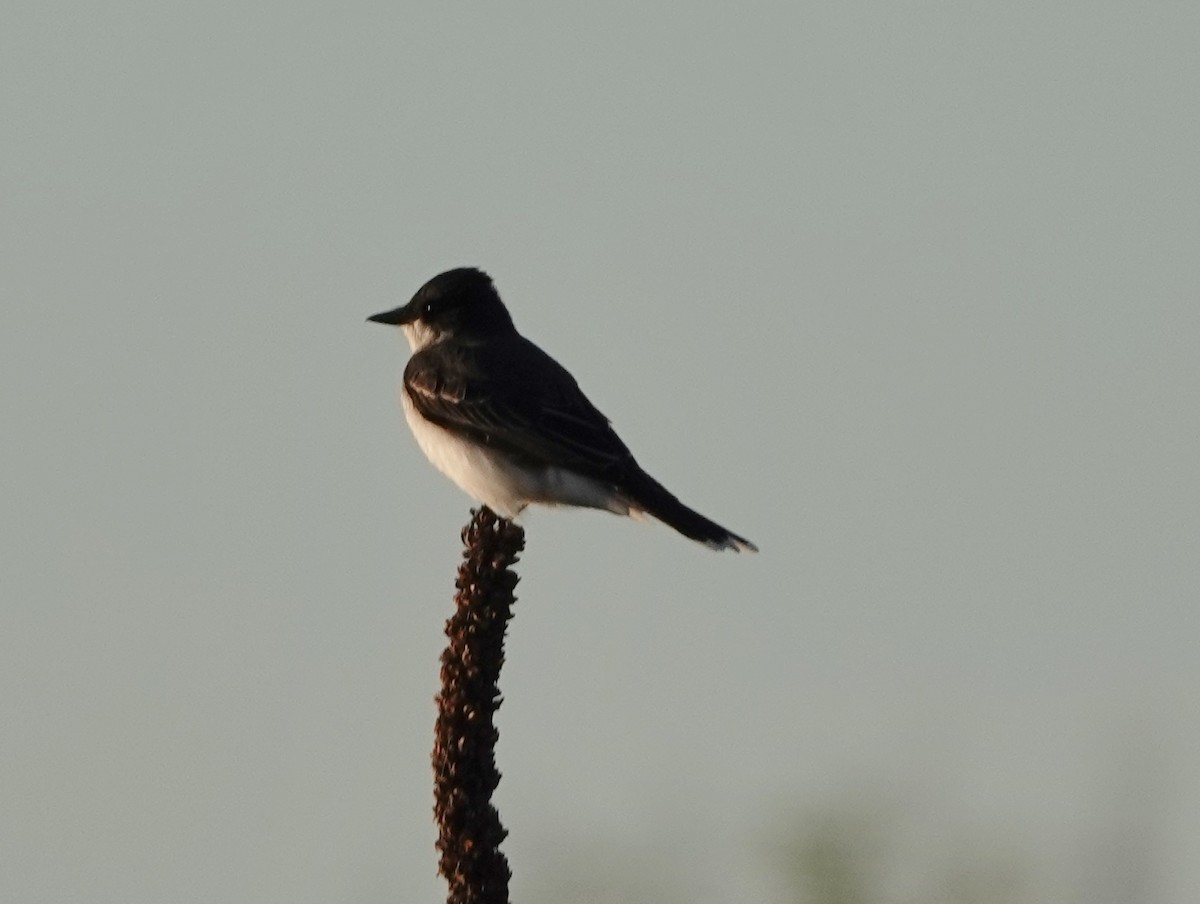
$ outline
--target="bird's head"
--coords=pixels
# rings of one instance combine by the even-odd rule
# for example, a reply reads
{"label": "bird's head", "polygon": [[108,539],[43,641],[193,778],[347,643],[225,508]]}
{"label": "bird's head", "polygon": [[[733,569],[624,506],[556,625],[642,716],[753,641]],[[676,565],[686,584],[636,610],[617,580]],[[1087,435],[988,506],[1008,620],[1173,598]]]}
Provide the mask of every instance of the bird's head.
{"label": "bird's head", "polygon": [[437,275],[424,284],[404,306],[368,317],[369,321],[402,327],[413,350],[418,351],[432,343],[451,336],[461,337],[486,336],[513,330],[512,321],[489,276],[476,268],[457,268]]}

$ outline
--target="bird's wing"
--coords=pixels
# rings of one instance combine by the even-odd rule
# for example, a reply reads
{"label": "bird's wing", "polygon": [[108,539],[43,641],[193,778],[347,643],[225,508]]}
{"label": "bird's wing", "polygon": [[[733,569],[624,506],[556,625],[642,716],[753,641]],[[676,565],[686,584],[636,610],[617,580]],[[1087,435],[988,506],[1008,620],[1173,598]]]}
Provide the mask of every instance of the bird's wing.
{"label": "bird's wing", "polygon": [[572,376],[548,355],[521,336],[475,344],[450,341],[435,344],[413,355],[404,371],[404,389],[419,414],[442,427],[467,434],[480,443],[498,448],[532,464],[554,464],[605,480],[618,480],[634,462],[631,454],[602,413],[584,396]]}

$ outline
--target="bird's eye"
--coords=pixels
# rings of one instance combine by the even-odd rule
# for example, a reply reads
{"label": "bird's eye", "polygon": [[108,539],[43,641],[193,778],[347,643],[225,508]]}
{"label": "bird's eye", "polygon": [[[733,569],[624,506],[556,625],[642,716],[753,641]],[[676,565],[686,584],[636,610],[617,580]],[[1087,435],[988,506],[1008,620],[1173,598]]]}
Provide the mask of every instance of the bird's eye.
{"label": "bird's eye", "polygon": [[431,316],[434,312],[435,307],[433,301],[427,301],[424,307],[423,314],[426,318]]}

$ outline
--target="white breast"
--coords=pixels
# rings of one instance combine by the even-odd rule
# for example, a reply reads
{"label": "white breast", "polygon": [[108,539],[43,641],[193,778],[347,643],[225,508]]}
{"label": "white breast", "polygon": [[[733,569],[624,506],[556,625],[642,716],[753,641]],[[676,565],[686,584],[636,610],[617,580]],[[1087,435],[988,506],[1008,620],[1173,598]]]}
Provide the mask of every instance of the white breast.
{"label": "white breast", "polygon": [[629,514],[629,503],[614,494],[610,488],[598,482],[561,468],[530,469],[517,464],[502,452],[467,440],[427,420],[417,412],[403,387],[400,393],[406,419],[420,447],[432,464],[471,497],[485,504],[502,517],[513,519],[530,503],[563,504],[605,509],[621,515]]}

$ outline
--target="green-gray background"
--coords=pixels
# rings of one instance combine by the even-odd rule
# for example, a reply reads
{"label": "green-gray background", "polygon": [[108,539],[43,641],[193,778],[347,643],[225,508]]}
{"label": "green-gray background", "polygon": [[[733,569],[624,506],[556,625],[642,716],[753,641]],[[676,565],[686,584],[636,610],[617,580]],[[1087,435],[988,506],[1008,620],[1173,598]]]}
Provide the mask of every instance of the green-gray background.
{"label": "green-gray background", "polygon": [[664,529],[591,513],[532,513],[503,687],[500,794],[517,901],[795,901],[824,844],[842,850],[867,901],[1194,902],[1200,895],[1200,28],[1197,4],[1096,2],[748,4],[6,3],[0,14],[0,424],[4,451],[0,588],[0,899],[16,902],[420,902],[437,900],[428,760],[441,638],[468,500],[427,466],[403,426],[394,391],[406,349],[364,316],[398,304],[439,269],[473,263],[491,271],[523,330],[568,365],[651,471],[696,507],[761,544],[759,557],[711,554]]}

